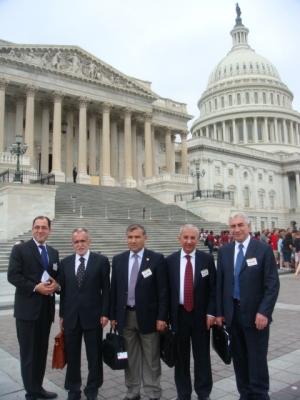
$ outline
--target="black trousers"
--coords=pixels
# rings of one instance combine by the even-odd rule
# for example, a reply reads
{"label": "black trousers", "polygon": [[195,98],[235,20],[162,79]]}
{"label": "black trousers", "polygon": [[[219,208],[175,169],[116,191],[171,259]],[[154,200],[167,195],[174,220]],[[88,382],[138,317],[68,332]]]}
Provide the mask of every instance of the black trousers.
{"label": "black trousers", "polygon": [[255,328],[248,328],[243,326],[241,317],[240,306],[235,303],[232,325],[229,330],[232,335],[232,355],[234,368],[236,377],[237,387],[242,399],[265,400],[269,400],[270,398],[268,393],[269,389],[269,378],[267,362],[267,358],[269,335],[269,325],[261,331]]}
{"label": "black trousers", "polygon": [[82,336],[84,338],[86,349],[86,353],[88,364],[88,371],[87,383],[85,387],[84,392],[87,397],[96,397],[98,393],[98,388],[102,386],[103,380],[102,344],[102,338],[103,332],[99,319],[99,327],[94,329],[83,329],[79,319],[78,320],[75,329],[69,329],[65,325],[64,330],[65,342],[66,346],[67,368],[65,382],[65,389],[71,392],[76,393],[80,392],[82,382],[81,375],[81,358]]}
{"label": "black trousers", "polygon": [[42,303],[41,313],[36,321],[27,321],[19,319],[16,319],[16,323],[17,335],[20,347],[21,373],[26,394],[25,396],[27,400],[36,400],[41,390],[45,373],[48,349],[49,337],[52,321],[50,310],[50,298],[47,296],[43,296]]}
{"label": "black trousers", "polygon": [[192,391],[191,377],[190,372],[190,360],[191,342],[194,361],[194,387],[195,391],[199,397],[208,397],[212,389],[212,377],[210,355],[210,331],[197,329],[195,327],[195,318],[194,311],[188,313],[181,305],[178,310],[178,334],[177,334],[179,342],[181,361],[179,365],[175,366],[175,382],[179,398],[180,397],[190,399]]}

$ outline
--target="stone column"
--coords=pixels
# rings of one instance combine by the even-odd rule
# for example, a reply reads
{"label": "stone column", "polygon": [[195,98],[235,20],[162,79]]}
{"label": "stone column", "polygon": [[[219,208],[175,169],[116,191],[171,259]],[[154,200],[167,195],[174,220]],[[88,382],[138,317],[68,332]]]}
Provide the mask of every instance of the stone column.
{"label": "stone column", "polygon": [[284,139],[284,143],[287,144],[288,144],[288,139],[287,130],[286,121],[287,120],[283,119],[283,123]]}
{"label": "stone column", "polygon": [[6,79],[1,77],[0,80],[0,152],[4,152],[4,134],[5,116],[5,91],[10,81]]}
{"label": "stone column", "polygon": [[213,125],[214,130],[213,139],[216,140],[217,140],[217,125],[215,122]]}
{"label": "stone column", "polygon": [[23,127],[24,113],[25,97],[21,95],[15,95],[16,112],[15,131],[15,135],[20,134],[24,135],[23,134]]}
{"label": "stone column", "polygon": [[172,135],[171,137],[172,147],[172,152],[171,150],[172,158],[172,171],[171,171],[174,175],[176,170],[175,167],[175,147],[176,135]]}
{"label": "stone column", "polygon": [[245,145],[247,142],[248,144],[248,139],[247,124],[246,118],[243,118],[243,137]]}
{"label": "stone column", "polygon": [[42,127],[41,148],[41,164],[40,169],[42,173],[49,173],[49,131],[50,113],[50,109],[53,105],[53,102],[49,100],[41,100],[40,104],[42,108]]}
{"label": "stone column", "polygon": [[166,127],[165,130],[165,134],[166,152],[166,172],[168,173],[172,173],[172,147],[171,136],[172,132],[170,127]]}
{"label": "stone column", "polygon": [[133,109],[127,107],[123,109],[124,119],[124,159],[125,163],[124,170],[124,179],[122,185],[126,187],[136,187],[136,181],[133,180],[132,173],[132,143],[131,132],[132,134],[131,127],[131,118],[133,111]]}
{"label": "stone column", "polygon": [[66,157],[65,166],[66,182],[73,182],[73,168],[78,165],[74,165],[74,145],[73,134],[74,118],[74,114],[77,110],[74,106],[70,105],[66,105],[64,108],[65,113],[66,111],[68,127],[67,128],[66,139],[65,143],[66,147],[65,151]]}
{"label": "stone column", "polygon": [[106,186],[115,186],[115,182],[114,178],[110,175],[110,111],[112,107],[112,103],[103,103],[101,107],[102,111],[102,168],[101,185]]}
{"label": "stone column", "polygon": [[155,153],[155,131],[157,124],[151,124],[151,139],[152,157],[152,175],[155,175],[156,173]]}
{"label": "stone column", "polygon": [[205,128],[206,133],[206,137],[209,138],[209,128],[208,124]]}
{"label": "stone column", "polygon": [[137,121],[138,120],[134,119],[132,121],[132,170],[133,180],[138,181],[138,169],[137,150]]}
{"label": "stone column", "polygon": [[299,178],[300,174],[299,171],[295,171],[296,190],[297,203],[296,208],[297,206],[297,211],[299,211],[300,209],[300,185]]}
{"label": "stone column", "polygon": [[119,180],[118,169],[119,165],[119,161],[118,140],[118,135],[117,122],[118,120],[116,115],[112,115],[110,119],[110,142],[111,154],[110,161],[111,175],[117,183]]}
{"label": "stone column", "polygon": [[30,163],[31,167],[34,167],[34,102],[35,94],[38,88],[37,86],[30,85],[26,85],[25,90],[27,95],[26,104],[26,114],[25,131],[25,135],[24,142],[26,142],[28,146],[27,152],[26,153],[30,158]]}
{"label": "stone column", "polygon": [[182,174],[187,175],[188,175],[188,171],[187,154],[187,138],[188,132],[181,131],[180,134],[181,139],[182,143],[181,148],[181,152],[182,170]]}
{"label": "stone column", "polygon": [[293,122],[291,119],[290,124],[290,130],[291,144],[294,145],[295,145],[294,131]]}
{"label": "stone column", "polygon": [[153,176],[152,175],[153,168],[152,163],[152,152],[151,131],[151,124],[152,114],[150,113],[145,113],[144,116],[144,121],[145,127],[144,125],[145,143],[145,177]]}
{"label": "stone column", "polygon": [[90,176],[87,173],[87,106],[90,100],[86,97],[83,96],[78,98],[79,110],[79,125],[78,148],[78,165],[77,172],[78,170],[77,178],[76,182],[83,184],[90,184],[91,182]]}
{"label": "stone column", "polygon": [[92,175],[96,175],[96,120],[98,112],[97,110],[89,110],[89,174]]}
{"label": "stone column", "polygon": [[53,122],[53,134],[52,157],[52,169],[51,173],[55,173],[55,180],[59,182],[65,182],[65,174],[62,172],[61,167],[61,122],[62,102],[64,95],[64,93],[60,91],[54,91],[53,94],[54,103]]}

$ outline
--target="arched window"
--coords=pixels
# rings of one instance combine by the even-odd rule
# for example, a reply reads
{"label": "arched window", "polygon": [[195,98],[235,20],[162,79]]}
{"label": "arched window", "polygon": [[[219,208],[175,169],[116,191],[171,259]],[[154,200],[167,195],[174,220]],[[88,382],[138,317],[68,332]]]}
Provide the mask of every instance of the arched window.
{"label": "arched window", "polygon": [[216,98],[214,104],[215,102],[215,110],[219,109],[218,108],[217,104],[217,100]]}
{"label": "arched window", "polygon": [[221,97],[221,107],[224,108],[225,106],[225,104],[224,97]]}
{"label": "arched window", "polygon": [[277,98],[277,102],[280,107],[280,96],[278,93]]}
{"label": "arched window", "polygon": [[257,130],[258,140],[261,141],[262,141],[262,130],[261,123],[258,122],[257,125]]}
{"label": "arched window", "polygon": [[237,95],[237,104],[240,105],[241,103],[241,95],[239,92]]}
{"label": "arched window", "polygon": [[211,112],[211,101],[209,101],[209,112]]}
{"label": "arched window", "polygon": [[246,187],[244,189],[244,203],[245,207],[249,207],[250,205],[249,193],[249,189],[250,188]]}
{"label": "arched window", "polygon": [[230,131],[230,142],[233,143],[234,141],[233,132],[233,128],[231,125],[229,129],[230,129],[229,133]]}
{"label": "arched window", "polygon": [[253,141],[253,136],[252,123],[248,123],[247,125],[248,141]]}
{"label": "arched window", "polygon": [[274,96],[272,92],[270,95],[271,104],[274,104]]}
{"label": "arched window", "polygon": [[254,96],[255,104],[258,104],[258,93],[256,92],[255,91]]}
{"label": "arched window", "polygon": [[263,104],[266,104],[266,94],[267,93],[263,92]]}
{"label": "arched window", "polygon": [[229,106],[232,106],[232,95],[229,95]]}
{"label": "arched window", "polygon": [[248,92],[246,94],[246,104],[249,104],[250,102],[250,96]]}
{"label": "arched window", "polygon": [[243,129],[243,125],[241,123],[238,127],[239,137],[239,141],[244,141]]}

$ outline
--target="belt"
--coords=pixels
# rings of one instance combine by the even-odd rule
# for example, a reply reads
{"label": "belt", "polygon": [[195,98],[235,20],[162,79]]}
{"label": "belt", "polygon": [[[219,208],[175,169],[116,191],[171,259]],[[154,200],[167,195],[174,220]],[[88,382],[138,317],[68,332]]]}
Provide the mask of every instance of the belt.
{"label": "belt", "polygon": [[126,305],[126,309],[130,310],[131,311],[136,311],[136,307],[134,306]]}
{"label": "belt", "polygon": [[234,304],[239,305],[240,305],[240,300],[236,298],[233,298]]}

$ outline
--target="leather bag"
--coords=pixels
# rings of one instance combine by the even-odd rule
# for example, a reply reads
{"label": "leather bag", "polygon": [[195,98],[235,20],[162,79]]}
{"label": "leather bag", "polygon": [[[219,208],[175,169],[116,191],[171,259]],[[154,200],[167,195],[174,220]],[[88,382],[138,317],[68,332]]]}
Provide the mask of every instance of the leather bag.
{"label": "leather bag", "polygon": [[126,350],[125,345],[125,341],[123,337],[117,333],[117,329],[112,332],[112,327],[109,333],[106,334],[106,338],[104,339],[102,344],[103,358],[104,363],[109,366],[113,370],[121,370],[127,368],[128,364],[128,359]]}
{"label": "leather bag", "polygon": [[225,325],[221,327],[216,324],[212,326],[212,346],[215,351],[225,364],[229,365],[231,362],[231,336],[228,332]]}
{"label": "leather bag", "polygon": [[166,329],[160,331],[160,357],[165,364],[169,367],[171,368],[180,363],[180,356],[179,345],[178,340],[175,334],[170,329],[169,325],[167,325]]}
{"label": "leather bag", "polygon": [[66,354],[65,345],[64,334],[63,332],[59,332],[55,337],[55,338],[52,361],[52,369],[62,369],[65,367],[66,363]]}

